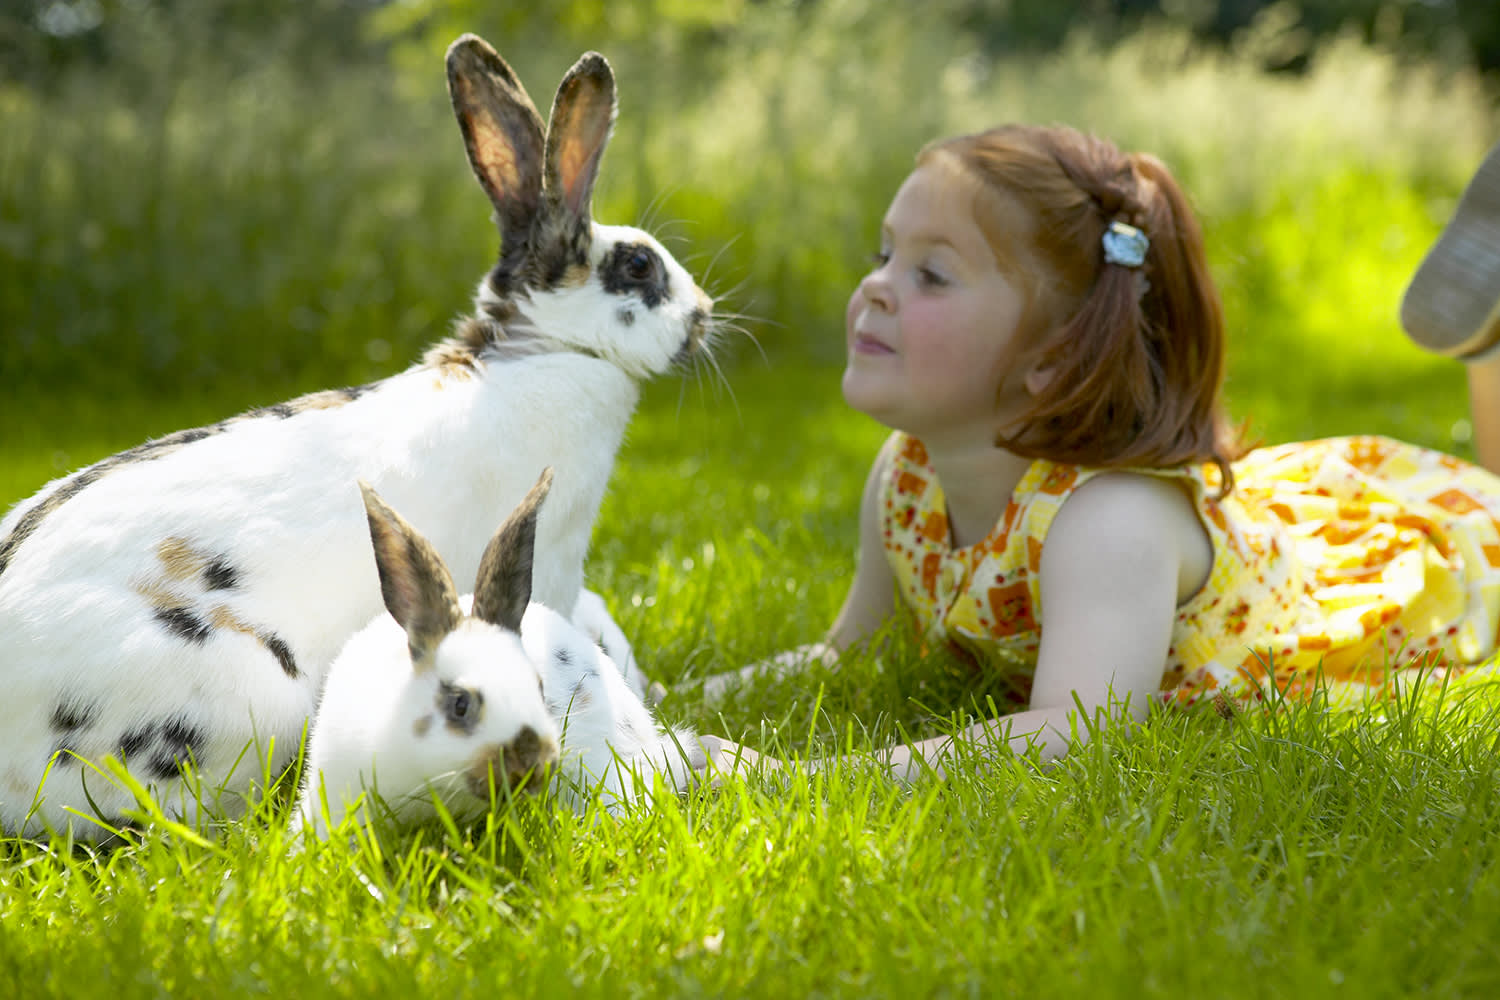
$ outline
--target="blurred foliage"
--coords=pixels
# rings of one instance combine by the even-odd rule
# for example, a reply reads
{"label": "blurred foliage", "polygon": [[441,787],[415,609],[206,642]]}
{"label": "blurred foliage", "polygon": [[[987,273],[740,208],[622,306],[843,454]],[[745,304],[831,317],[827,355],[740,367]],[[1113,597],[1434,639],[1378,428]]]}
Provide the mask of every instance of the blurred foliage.
{"label": "blurred foliage", "polygon": [[[1499,126],[1483,75],[1462,60],[1420,59],[1351,31],[1306,49],[1296,7],[1272,5],[1223,44],[1207,44],[1189,13],[1227,5],[1177,3],[1179,26],[1147,20],[1149,3],[1081,3],[1081,27],[1035,51],[1000,52],[993,26],[1043,16],[1026,0],[997,4],[937,0],[921,5],[860,0],[650,0],[637,4],[563,0],[543,5],[335,0],[79,0],[63,3],[0,1],[0,150],[0,384],[11,398],[180,394],[194,386],[266,402],[296,390],[378,377],[407,363],[459,313],[497,249],[487,203],[470,177],[446,100],[441,51],[462,30],[485,34],[512,62],[543,110],[562,72],[585,46],[605,50],[620,77],[621,113],[595,204],[602,221],[649,223],[731,308],[762,318],[751,329],[772,358],[838,361],[844,300],[866,264],[882,210],[925,140],[1006,120],[1066,121],[1164,156],[1198,200],[1235,327],[1284,331],[1244,342],[1274,357],[1332,309],[1325,288],[1372,303],[1359,321],[1389,323],[1401,282]],[[1273,70],[1294,50],[1305,53],[1295,73]],[[31,62],[6,58],[32,45]]]}
{"label": "blurred foliage", "polygon": [[[80,65],[109,65],[124,73],[149,68],[138,63],[140,35],[167,30],[192,55],[232,68],[269,53],[310,73],[369,54],[364,45],[375,38],[444,44],[457,34],[469,29],[508,39],[517,50],[540,38],[545,44],[591,47],[649,42],[670,47],[685,46],[701,54],[705,69],[715,56],[732,50],[742,24],[764,14],[816,20],[827,0],[577,0],[498,4],[481,0],[0,0],[0,78],[45,87]],[[1344,34],[1412,55],[1470,64],[1486,70],[1500,69],[1500,12],[1490,0],[991,0],[896,0],[889,15],[906,20],[943,21],[977,37],[988,55],[1046,52],[1082,29],[1103,44],[1127,37],[1146,25],[1165,22],[1187,29],[1197,40],[1231,47],[1242,32],[1270,16],[1290,27],[1277,51],[1265,53],[1267,68],[1301,68],[1325,40]]]}

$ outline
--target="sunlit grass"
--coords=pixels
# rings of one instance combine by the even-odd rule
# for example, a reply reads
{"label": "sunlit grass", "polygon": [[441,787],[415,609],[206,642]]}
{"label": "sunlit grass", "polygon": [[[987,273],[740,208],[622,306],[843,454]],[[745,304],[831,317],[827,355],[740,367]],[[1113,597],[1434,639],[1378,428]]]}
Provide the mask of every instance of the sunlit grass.
{"label": "sunlit grass", "polygon": [[[0,842],[0,996],[323,995],[992,995],[1077,996],[1492,995],[1500,985],[1492,931],[1500,922],[1497,695],[1477,681],[1444,699],[1330,716],[1308,706],[1235,717],[1162,715],[1134,734],[1110,731],[1061,767],[976,763],[947,783],[900,787],[859,765],[816,776],[753,776],[616,822],[526,802],[479,825],[299,846],[283,835],[284,803],[192,834],[159,825],[111,853]],[[896,638],[881,660],[859,654],[803,685],[767,682],[713,712],[688,695],[692,680],[819,637],[838,609],[853,565],[858,491],[884,431],[841,404],[842,307],[887,201],[922,140],[1008,118],[1069,121],[1166,156],[1198,200],[1231,325],[1229,406],[1269,442],[1369,430],[1464,454],[1462,370],[1409,346],[1394,322],[1401,289],[1497,124],[1473,76],[1412,67],[1354,44],[1330,45],[1304,77],[1275,77],[1155,33],[1105,53],[1080,42],[1051,58],[987,66],[964,37],[851,0],[819,4],[811,21],[779,19],[781,5],[755,5],[737,56],[685,92],[690,52],[609,50],[620,72],[623,109],[596,206],[606,222],[656,218],[745,313],[767,356],[742,339],[721,347],[727,378],[666,379],[648,387],[601,515],[588,568],[651,674],[678,687],[663,714],[786,756],[869,748],[985,711],[987,683]],[[486,203],[467,173],[434,66],[423,86],[354,74],[313,99],[276,76],[193,86],[133,106],[84,87],[52,105],[0,94],[0,502],[18,501],[52,477],[148,438],[328,385],[360,382],[401,368],[460,311],[495,247]],[[523,74],[540,100],[576,52],[525,50]]]}

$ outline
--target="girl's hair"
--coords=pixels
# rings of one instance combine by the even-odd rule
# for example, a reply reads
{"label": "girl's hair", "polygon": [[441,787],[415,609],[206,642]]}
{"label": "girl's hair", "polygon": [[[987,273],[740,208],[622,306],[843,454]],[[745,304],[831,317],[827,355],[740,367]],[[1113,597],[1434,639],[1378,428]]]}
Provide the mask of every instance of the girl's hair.
{"label": "girl's hair", "polygon": [[[1164,164],[1148,154],[1125,154],[1108,141],[1066,127],[1009,125],[933,143],[919,153],[918,164],[950,165],[975,188],[974,216],[1005,273],[1018,281],[1026,301],[1013,359],[1025,353],[1053,376],[1021,419],[995,442],[1021,456],[1103,467],[1170,467],[1192,462],[1212,462],[1220,468],[1222,493],[1233,487],[1229,462],[1242,452],[1220,404],[1224,348],[1222,306],[1207,265],[1202,235],[1186,197]],[[1101,238],[1115,220],[1139,228],[1150,240],[1144,263],[1135,268],[1105,261]]]}

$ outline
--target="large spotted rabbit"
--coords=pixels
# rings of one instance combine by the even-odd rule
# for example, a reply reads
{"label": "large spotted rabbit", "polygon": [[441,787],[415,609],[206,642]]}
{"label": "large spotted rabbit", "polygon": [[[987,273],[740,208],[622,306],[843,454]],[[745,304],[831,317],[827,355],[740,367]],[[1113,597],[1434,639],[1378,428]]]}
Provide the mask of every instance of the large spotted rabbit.
{"label": "large spotted rabbit", "polygon": [[602,56],[586,53],[561,80],[547,127],[509,66],[483,40],[465,35],[446,56],[450,95],[473,170],[493,205],[501,237],[500,259],[479,284],[475,310],[413,367],[369,386],[322,392],[145,443],[55,481],[11,511],[0,528],[0,827],[29,836],[74,823],[76,812],[111,820],[132,805],[133,797],[86,762],[115,754],[177,814],[196,813],[196,799],[183,793],[179,766],[191,760],[204,788],[222,788],[226,811],[263,771],[291,761],[333,659],[346,639],[383,610],[357,480],[368,482],[419,529],[457,579],[473,579],[489,534],[549,465],[556,469],[550,500],[536,527],[535,597],[553,608],[574,608],[590,533],[641,383],[701,350],[712,330],[711,300],[656,240],[643,231],[593,222],[590,198],[615,115],[614,75]]}

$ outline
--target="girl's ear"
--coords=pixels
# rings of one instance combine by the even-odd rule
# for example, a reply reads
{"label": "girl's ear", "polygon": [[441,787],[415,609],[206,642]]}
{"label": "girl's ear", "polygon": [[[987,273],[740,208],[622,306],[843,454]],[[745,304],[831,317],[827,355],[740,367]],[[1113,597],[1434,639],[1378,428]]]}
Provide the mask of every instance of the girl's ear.
{"label": "girl's ear", "polygon": [[1026,373],[1023,380],[1023,384],[1028,394],[1033,397],[1037,397],[1044,393],[1051,385],[1056,375],[1056,369],[1049,366],[1043,366],[1039,363],[1035,363]]}

